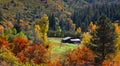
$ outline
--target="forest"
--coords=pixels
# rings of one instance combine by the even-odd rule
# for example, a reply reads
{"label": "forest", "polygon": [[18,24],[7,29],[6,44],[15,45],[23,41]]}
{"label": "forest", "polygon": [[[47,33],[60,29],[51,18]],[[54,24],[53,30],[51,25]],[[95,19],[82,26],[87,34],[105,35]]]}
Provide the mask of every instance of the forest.
{"label": "forest", "polygon": [[[120,0],[0,0],[0,66],[120,66]],[[66,37],[72,37],[80,39],[80,43],[63,43],[62,40]]]}

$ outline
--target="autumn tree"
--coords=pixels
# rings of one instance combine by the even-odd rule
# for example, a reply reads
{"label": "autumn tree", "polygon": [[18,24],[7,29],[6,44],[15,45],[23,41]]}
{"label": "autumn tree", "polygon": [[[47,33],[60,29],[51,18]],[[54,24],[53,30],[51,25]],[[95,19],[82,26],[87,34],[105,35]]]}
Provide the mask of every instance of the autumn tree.
{"label": "autumn tree", "polygon": [[112,24],[108,18],[104,15],[103,15],[98,19],[97,24],[98,28],[90,35],[92,35],[91,44],[90,43],[88,47],[95,53],[95,64],[97,64],[97,65],[102,63],[106,58],[107,55],[115,52],[115,40],[116,36],[114,28]]}
{"label": "autumn tree", "polygon": [[89,44],[91,39],[92,39],[92,35],[91,37],[90,33],[86,32],[84,34],[83,32],[81,44],[85,44],[83,45]]}
{"label": "autumn tree", "polygon": [[41,32],[40,31],[41,29],[39,25],[35,25],[34,29],[35,35],[35,37],[39,39],[43,36]]}
{"label": "autumn tree", "polygon": [[4,31],[4,26],[2,25],[0,25],[0,33],[2,34]]}
{"label": "autumn tree", "polygon": [[93,25],[93,22],[90,22],[89,26],[89,30],[90,32],[94,31],[97,27],[94,23]]}
{"label": "autumn tree", "polygon": [[120,28],[118,23],[116,22],[114,23],[115,31],[118,35],[120,32]]}
{"label": "autumn tree", "polygon": [[[5,47],[0,47],[0,66],[15,66],[16,63],[17,65],[18,58],[15,56],[14,55],[10,50]],[[2,62],[6,62],[7,63],[11,65],[1,65]]]}
{"label": "autumn tree", "polygon": [[78,32],[76,33],[81,33],[81,28],[79,26],[76,31]]}
{"label": "autumn tree", "polygon": [[13,42],[14,46],[13,44],[13,50],[12,50],[15,55],[18,55],[16,54],[26,49],[29,45],[29,40],[25,39],[21,37],[17,37],[15,38],[14,38],[12,42]]}
{"label": "autumn tree", "polygon": [[65,57],[65,62],[63,66],[78,66],[91,65],[89,66],[93,65],[94,59],[93,53],[90,49],[83,45],[83,47],[79,47],[73,50],[68,51],[67,55]]}
{"label": "autumn tree", "polygon": [[40,28],[40,32],[41,32],[43,36],[42,37],[45,42],[47,42],[47,33],[49,25],[49,23],[48,16],[45,14],[43,14],[42,18],[37,20],[36,23],[37,26],[38,24]]}
{"label": "autumn tree", "polygon": [[0,38],[0,48],[4,46],[4,47],[8,47],[8,41],[2,38]]}
{"label": "autumn tree", "polygon": [[24,54],[20,54],[24,56],[22,59],[21,57],[21,61],[23,58],[24,60],[26,56],[30,62],[30,60],[31,60],[35,61],[33,62],[37,64],[47,63],[49,60],[49,59],[46,55],[47,51],[45,47],[46,46],[40,45],[34,44],[34,45],[30,47],[25,50]]}

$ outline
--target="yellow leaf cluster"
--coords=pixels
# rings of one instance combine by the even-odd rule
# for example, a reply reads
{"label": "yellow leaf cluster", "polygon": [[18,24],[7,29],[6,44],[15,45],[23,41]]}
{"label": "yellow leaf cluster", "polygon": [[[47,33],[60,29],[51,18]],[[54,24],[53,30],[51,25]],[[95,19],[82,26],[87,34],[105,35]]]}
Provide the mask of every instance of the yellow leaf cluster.
{"label": "yellow leaf cluster", "polygon": [[35,30],[37,30],[35,31],[40,30],[40,26],[39,25],[35,25]]}
{"label": "yellow leaf cluster", "polygon": [[82,44],[86,44],[89,43],[92,37],[88,32],[85,32],[83,35],[82,41],[81,42]]}
{"label": "yellow leaf cluster", "polygon": [[114,23],[115,31],[118,35],[120,32],[120,28],[118,24],[119,23]]}
{"label": "yellow leaf cluster", "polygon": [[48,16],[45,14],[43,14],[42,18],[37,20],[36,22],[35,29],[36,30],[38,30],[40,35],[41,35],[41,38],[43,38],[44,42],[47,42],[47,33],[49,25],[49,23]]}
{"label": "yellow leaf cluster", "polygon": [[92,23],[94,22],[90,22],[89,29],[90,32],[96,30],[97,28],[98,27],[94,24]]}
{"label": "yellow leaf cluster", "polygon": [[4,30],[4,28],[1,24],[0,26],[0,30],[3,34]]}
{"label": "yellow leaf cluster", "polygon": [[119,35],[116,39],[116,48],[117,48],[116,52],[117,54],[120,50],[120,37]]}
{"label": "yellow leaf cluster", "polygon": [[77,33],[81,33],[81,28],[79,26],[77,29]]}

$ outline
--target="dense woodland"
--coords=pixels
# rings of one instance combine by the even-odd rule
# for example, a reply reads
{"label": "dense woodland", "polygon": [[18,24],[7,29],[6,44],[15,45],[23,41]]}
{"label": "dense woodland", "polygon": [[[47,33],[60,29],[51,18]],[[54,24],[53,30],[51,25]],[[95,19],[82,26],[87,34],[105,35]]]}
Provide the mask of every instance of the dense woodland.
{"label": "dense woodland", "polygon": [[[0,0],[0,66],[119,66],[120,64],[120,25],[119,27],[120,21],[120,0]],[[57,47],[58,43],[53,42],[58,40],[51,41],[47,39],[51,37],[60,38],[66,37],[67,36],[75,37],[81,39],[81,41],[77,46],[76,48],[67,50],[62,54],[59,56],[55,56],[55,53],[51,50],[56,47]],[[66,45],[60,45],[60,49]]]}

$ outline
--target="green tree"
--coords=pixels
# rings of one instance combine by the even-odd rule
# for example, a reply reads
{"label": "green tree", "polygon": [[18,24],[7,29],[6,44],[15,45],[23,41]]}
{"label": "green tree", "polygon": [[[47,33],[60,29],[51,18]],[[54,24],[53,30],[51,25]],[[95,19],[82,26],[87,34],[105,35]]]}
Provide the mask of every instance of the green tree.
{"label": "green tree", "polygon": [[51,14],[49,17],[49,24],[50,22],[49,27],[50,30],[55,30],[55,20],[56,22],[54,14]]}
{"label": "green tree", "polygon": [[115,52],[115,39],[116,37],[115,30],[112,24],[108,18],[104,15],[103,15],[98,19],[97,23],[98,29],[97,27],[96,31],[93,32],[92,35],[93,38],[91,40],[91,44],[89,44],[88,48],[89,46],[91,50],[92,49],[94,51],[95,55],[95,64],[97,64],[97,65],[102,63],[106,58],[107,55]]}
{"label": "green tree", "polygon": [[2,16],[2,11],[0,9],[0,21],[4,20],[2,18],[3,14]]}

